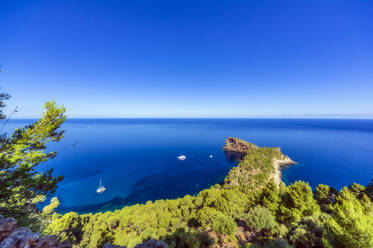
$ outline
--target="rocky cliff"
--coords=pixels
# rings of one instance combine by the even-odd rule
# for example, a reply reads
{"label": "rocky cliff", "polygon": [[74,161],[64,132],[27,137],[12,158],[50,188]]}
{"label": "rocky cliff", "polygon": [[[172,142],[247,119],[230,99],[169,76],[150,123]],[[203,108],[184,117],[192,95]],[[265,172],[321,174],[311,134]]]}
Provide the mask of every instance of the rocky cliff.
{"label": "rocky cliff", "polygon": [[248,142],[244,140],[238,138],[228,137],[225,142],[223,149],[225,151],[226,157],[229,160],[240,160],[246,155],[251,152],[256,150],[260,148],[254,144]]}
{"label": "rocky cliff", "polygon": [[225,142],[225,146],[223,148],[224,151],[237,152],[246,154],[251,151],[257,150],[259,147],[254,144],[248,142],[244,140],[238,138],[228,137]]}

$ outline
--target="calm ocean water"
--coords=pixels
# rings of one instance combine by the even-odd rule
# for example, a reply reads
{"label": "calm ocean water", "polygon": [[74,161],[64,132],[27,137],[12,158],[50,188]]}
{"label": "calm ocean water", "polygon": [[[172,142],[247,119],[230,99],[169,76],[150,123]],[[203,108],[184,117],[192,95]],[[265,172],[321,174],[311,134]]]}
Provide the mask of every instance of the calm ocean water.
{"label": "calm ocean water", "polygon": [[[51,145],[50,148],[58,151],[58,157],[39,166],[39,170],[45,170],[53,167],[55,175],[64,175],[65,179],[60,184],[56,194],[61,202],[60,211],[74,210],[79,212],[98,211],[120,208],[125,205],[165,198],[176,198],[188,194],[193,194],[222,181],[231,167],[235,166],[234,162],[226,160],[222,149],[226,136],[238,137],[261,146],[279,147],[298,164],[283,170],[283,179],[287,184],[299,180],[308,181],[313,188],[319,184],[328,184],[339,189],[345,185],[349,185],[355,182],[365,185],[373,178],[373,120],[280,119],[70,119],[63,125],[66,131],[65,138],[59,143]],[[31,120],[12,120],[6,127],[7,131],[31,123]],[[100,178],[107,189],[102,195],[96,193]],[[187,156],[187,160],[179,161],[176,156],[183,155]]]}

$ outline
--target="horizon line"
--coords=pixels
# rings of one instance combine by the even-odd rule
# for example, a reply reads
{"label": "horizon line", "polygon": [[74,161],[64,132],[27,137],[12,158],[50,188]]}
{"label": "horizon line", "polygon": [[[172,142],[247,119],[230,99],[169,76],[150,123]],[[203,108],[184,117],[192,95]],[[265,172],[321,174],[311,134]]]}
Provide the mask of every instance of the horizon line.
{"label": "horizon line", "polygon": [[[213,115],[209,116],[199,115],[185,115],[181,116],[175,115],[162,115],[156,116],[157,115],[122,116],[105,116],[101,115],[93,116],[95,115],[81,116],[71,116],[67,115],[67,119],[373,119],[373,114],[348,114],[318,115],[313,115],[231,115],[233,116],[225,115]],[[12,120],[19,119],[39,119],[41,116],[13,116]]]}

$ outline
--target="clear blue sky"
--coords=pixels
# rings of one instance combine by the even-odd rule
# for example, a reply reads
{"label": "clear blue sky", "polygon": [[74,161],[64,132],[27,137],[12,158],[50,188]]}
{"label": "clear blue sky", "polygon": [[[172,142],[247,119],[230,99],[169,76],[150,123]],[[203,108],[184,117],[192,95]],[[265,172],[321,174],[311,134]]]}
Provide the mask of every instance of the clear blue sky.
{"label": "clear blue sky", "polygon": [[13,96],[7,107],[19,106],[18,118],[38,116],[44,101],[53,99],[67,107],[69,117],[140,117],[191,116],[195,117],[254,116],[373,116],[373,1],[367,0],[336,1],[320,0],[269,1],[265,0],[225,1],[174,1],[112,1],[104,0],[25,1],[2,0],[0,10],[0,64],[4,65],[4,72],[0,74],[0,86]]}

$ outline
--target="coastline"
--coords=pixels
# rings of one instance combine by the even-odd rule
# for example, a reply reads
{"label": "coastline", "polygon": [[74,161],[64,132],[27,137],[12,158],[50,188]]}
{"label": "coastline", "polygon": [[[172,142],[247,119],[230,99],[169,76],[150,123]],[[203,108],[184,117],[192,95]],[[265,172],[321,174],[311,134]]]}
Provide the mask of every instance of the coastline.
{"label": "coastline", "polygon": [[277,186],[278,188],[282,180],[282,176],[281,167],[285,166],[286,165],[292,165],[297,163],[288,157],[285,157],[285,159],[275,159],[273,160],[273,164],[274,170],[275,172],[273,176],[274,182]]}

